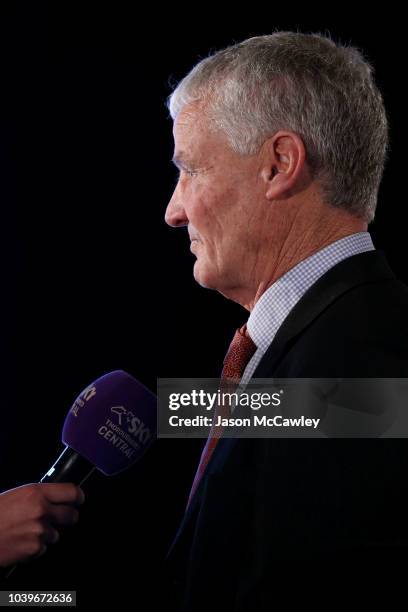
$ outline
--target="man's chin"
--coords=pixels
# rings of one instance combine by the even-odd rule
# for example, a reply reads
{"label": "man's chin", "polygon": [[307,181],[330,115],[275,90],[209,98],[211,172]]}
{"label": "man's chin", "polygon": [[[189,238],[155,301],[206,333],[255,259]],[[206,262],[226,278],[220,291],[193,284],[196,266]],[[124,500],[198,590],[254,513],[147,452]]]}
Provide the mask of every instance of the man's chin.
{"label": "man's chin", "polygon": [[215,289],[216,285],[214,277],[209,270],[205,270],[205,266],[200,265],[200,262],[197,260],[194,265],[193,274],[195,279],[198,284],[204,288],[211,289]]}

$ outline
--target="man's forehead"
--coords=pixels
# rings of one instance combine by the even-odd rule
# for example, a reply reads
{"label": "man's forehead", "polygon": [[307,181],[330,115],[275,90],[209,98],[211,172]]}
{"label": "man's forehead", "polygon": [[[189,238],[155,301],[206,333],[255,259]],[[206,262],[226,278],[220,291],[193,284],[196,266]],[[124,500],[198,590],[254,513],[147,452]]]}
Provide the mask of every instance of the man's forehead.
{"label": "man's forehead", "polygon": [[192,111],[183,110],[178,113],[175,119],[174,124],[175,129],[182,127],[187,127],[196,124],[198,119],[197,113],[195,113]]}
{"label": "man's forehead", "polygon": [[188,138],[193,132],[197,133],[203,129],[202,121],[197,113],[190,110],[181,110],[177,116],[174,121],[173,130],[174,140]]}
{"label": "man's forehead", "polygon": [[173,160],[176,164],[186,163],[191,159],[193,152],[197,153],[204,147],[208,137],[208,131],[203,124],[203,122],[198,113],[191,109],[182,109],[175,119],[173,127],[173,132],[175,148]]}
{"label": "man's forehead", "polygon": [[177,164],[198,161],[198,158],[206,157],[213,157],[220,154],[227,148],[227,144],[224,138],[209,128],[208,119],[203,115],[202,108],[194,104],[190,104],[182,109],[176,117],[174,121],[173,130],[175,150],[174,151],[173,161]]}

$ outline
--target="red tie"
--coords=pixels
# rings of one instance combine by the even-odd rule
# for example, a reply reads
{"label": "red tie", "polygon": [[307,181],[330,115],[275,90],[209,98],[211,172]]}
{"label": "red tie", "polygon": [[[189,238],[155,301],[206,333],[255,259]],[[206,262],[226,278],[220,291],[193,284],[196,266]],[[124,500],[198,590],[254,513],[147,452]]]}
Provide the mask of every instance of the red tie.
{"label": "red tie", "polygon": [[[226,392],[231,392],[239,383],[247,365],[257,348],[249,335],[245,325],[236,331],[225,358],[220,383],[220,390]],[[213,425],[201,456],[190,493],[187,505],[188,508],[202,476],[223,431],[223,427]],[[217,413],[213,415],[214,422],[218,415],[227,417],[229,413],[229,406],[218,406]]]}

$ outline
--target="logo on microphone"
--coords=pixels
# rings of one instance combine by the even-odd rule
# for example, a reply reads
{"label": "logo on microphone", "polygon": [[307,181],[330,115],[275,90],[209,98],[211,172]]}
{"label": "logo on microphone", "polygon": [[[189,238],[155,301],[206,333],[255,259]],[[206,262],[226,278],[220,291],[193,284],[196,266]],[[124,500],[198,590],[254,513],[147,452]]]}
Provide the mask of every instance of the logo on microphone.
{"label": "logo on microphone", "polygon": [[71,413],[77,418],[79,411],[85,404],[87,402],[96,395],[96,388],[94,385],[90,385],[77,397],[71,409]]}
{"label": "logo on microphone", "polygon": [[117,415],[119,427],[126,426],[128,433],[132,434],[136,438],[143,444],[145,444],[150,440],[151,436],[150,430],[145,425],[131,410],[127,410],[124,406],[116,406],[111,408],[111,412]]}
{"label": "logo on microphone", "polygon": [[96,387],[93,385],[91,385],[84,390],[82,394],[85,401],[87,402],[93,397],[96,395]]}
{"label": "logo on microphone", "polygon": [[118,415],[118,417],[119,425],[122,426],[122,416],[125,415],[126,415],[127,411],[123,406],[120,406],[116,407],[112,407],[110,411]]}

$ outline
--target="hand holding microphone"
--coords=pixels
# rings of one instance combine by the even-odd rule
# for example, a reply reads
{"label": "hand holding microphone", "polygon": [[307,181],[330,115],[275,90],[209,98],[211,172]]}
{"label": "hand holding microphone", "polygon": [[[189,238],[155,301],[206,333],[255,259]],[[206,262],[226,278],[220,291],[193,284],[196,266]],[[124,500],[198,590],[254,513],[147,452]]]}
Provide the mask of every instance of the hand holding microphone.
{"label": "hand holding microphone", "polygon": [[56,543],[59,539],[59,534],[57,527],[73,525],[78,521],[78,506],[83,503],[85,497],[83,491],[73,484],[62,483],[58,484],[28,484],[8,491],[0,495],[0,568],[44,554],[48,545]]}
{"label": "hand holding microphone", "polygon": [[[0,494],[0,567],[41,554],[46,550],[47,544],[56,542],[59,537],[56,526],[74,524],[78,519],[77,506],[83,502],[84,495],[79,486],[97,469],[107,476],[117,474],[130,467],[140,459],[156,437],[156,396],[126,372],[118,370],[104,375],[87,387],[77,398],[68,413],[63,428],[62,439],[66,447],[53,465],[38,484],[26,485]],[[6,578],[13,572],[15,566],[8,572]]]}

